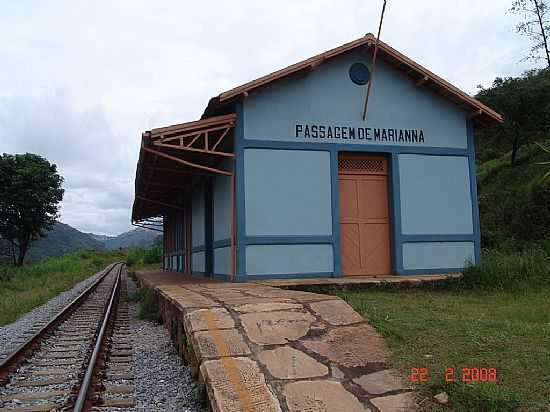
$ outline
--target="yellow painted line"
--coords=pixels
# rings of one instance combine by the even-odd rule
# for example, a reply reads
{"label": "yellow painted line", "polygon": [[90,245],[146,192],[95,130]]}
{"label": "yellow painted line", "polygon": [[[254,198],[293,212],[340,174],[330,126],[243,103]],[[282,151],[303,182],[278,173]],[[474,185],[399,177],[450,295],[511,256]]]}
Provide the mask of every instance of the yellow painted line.
{"label": "yellow painted line", "polygon": [[238,369],[233,359],[230,355],[229,350],[225,341],[219,330],[217,323],[211,311],[207,309],[207,310],[201,313],[206,322],[213,341],[217,349],[221,361],[227,376],[233,389],[237,395],[243,411],[246,412],[257,412],[248,390],[243,383]]}

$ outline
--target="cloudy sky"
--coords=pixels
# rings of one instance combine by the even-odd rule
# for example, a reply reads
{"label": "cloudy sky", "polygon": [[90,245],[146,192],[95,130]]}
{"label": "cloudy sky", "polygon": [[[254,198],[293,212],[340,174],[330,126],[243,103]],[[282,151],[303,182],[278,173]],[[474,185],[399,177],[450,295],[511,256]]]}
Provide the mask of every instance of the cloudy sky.
{"label": "cloudy sky", "polygon": [[[56,163],[65,179],[66,194],[62,204],[61,220],[81,230],[105,234],[117,234],[130,228],[130,212],[133,196],[133,182],[141,132],[150,128],[197,119],[201,114],[209,98],[244,82],[377,30],[382,0],[219,1],[63,0],[0,0],[0,152],[35,152]],[[475,93],[477,85],[489,86],[496,76],[515,76],[533,65],[518,62],[530,45],[513,30],[518,18],[506,12],[512,0],[389,0],[381,38],[397,49],[469,93]]]}

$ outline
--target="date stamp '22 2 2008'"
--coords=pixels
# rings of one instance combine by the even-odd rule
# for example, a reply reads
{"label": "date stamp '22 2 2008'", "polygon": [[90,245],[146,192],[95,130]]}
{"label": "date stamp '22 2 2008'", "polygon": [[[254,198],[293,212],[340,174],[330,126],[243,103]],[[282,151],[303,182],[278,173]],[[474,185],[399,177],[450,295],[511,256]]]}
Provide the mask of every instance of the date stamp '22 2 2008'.
{"label": "date stamp '22 2 2008'", "polygon": [[[451,367],[445,368],[444,377],[445,382],[454,382],[459,381],[467,383],[470,382],[497,382],[497,368],[492,368],[464,367],[461,369],[456,369]],[[429,372],[428,368],[420,367],[412,367],[410,370],[409,380],[412,382],[426,382],[429,378]]]}

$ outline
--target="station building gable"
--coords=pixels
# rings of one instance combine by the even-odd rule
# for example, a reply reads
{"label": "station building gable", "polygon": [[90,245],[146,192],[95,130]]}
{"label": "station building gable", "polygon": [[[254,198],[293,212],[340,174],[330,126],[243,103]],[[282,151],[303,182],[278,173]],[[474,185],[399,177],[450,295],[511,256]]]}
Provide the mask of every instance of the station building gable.
{"label": "station building gable", "polygon": [[370,96],[367,121],[363,121],[362,116],[367,86],[354,83],[350,77],[350,67],[360,62],[372,72],[370,52],[356,50],[330,60],[305,73],[299,73],[277,81],[249,93],[243,104],[244,126],[244,138],[277,141],[369,145],[418,146],[463,149],[467,148],[467,113],[461,108],[444,98],[420,86],[403,72],[381,60],[377,62],[374,81]]}

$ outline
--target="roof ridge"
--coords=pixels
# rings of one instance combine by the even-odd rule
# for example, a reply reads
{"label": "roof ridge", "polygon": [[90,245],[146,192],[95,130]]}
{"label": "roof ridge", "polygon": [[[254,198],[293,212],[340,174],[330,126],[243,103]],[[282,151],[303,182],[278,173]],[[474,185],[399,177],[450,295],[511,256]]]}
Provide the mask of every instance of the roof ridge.
{"label": "roof ridge", "polygon": [[[242,95],[246,97],[249,92],[292,74],[308,68],[312,69],[325,61],[362,46],[373,47],[378,40],[372,33],[368,33],[364,36],[280,69],[225,91],[210,100],[202,118],[208,117],[214,112],[216,108]],[[411,71],[419,75],[418,83],[422,84],[429,81],[442,91],[443,97],[450,99],[450,95],[454,96],[457,104],[463,103],[475,111],[472,115],[480,115],[493,122],[501,123],[504,119],[500,114],[436,74],[390,46],[379,39],[378,44],[380,58],[387,60],[393,59],[410,70],[406,73],[411,77]],[[400,65],[398,70],[405,70]]]}

